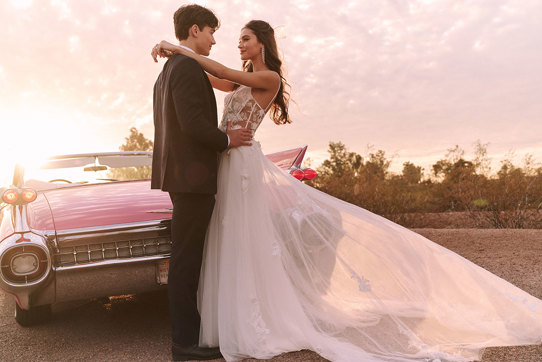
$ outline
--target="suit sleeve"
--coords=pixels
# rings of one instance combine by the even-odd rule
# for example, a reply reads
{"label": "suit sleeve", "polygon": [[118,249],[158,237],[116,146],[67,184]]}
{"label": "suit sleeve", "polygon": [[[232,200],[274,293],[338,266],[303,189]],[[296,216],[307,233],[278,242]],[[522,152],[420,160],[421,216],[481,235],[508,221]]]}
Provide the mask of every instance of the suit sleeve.
{"label": "suit sleeve", "polygon": [[181,130],[197,141],[218,152],[225,150],[228,145],[228,136],[206,119],[206,113],[203,108],[209,106],[205,101],[204,95],[207,91],[203,76],[202,70],[198,63],[194,60],[188,58],[171,73],[171,88],[176,115],[180,123]]}

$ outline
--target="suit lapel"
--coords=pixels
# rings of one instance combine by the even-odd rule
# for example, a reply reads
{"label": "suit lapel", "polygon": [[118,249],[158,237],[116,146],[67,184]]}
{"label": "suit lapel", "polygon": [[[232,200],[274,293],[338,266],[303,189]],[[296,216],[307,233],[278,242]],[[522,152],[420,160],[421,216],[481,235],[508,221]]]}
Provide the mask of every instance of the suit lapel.
{"label": "suit lapel", "polygon": [[216,100],[214,92],[211,84],[207,76],[203,70],[202,70],[209,95],[209,96],[211,111],[213,115],[213,124],[219,125],[218,124],[217,111]]}

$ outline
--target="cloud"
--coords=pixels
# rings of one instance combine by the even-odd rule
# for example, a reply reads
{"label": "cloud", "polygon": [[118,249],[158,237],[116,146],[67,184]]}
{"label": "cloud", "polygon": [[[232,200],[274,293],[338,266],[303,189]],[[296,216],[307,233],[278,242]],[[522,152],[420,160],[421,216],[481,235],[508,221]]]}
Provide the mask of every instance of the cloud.
{"label": "cloud", "polygon": [[[542,130],[542,104],[538,99],[542,91],[542,26],[539,19],[542,14],[542,3],[535,0],[482,0],[475,2],[463,0],[358,1],[334,2],[329,0],[260,2],[237,0],[232,2],[206,1],[205,5],[216,11],[222,24],[211,56],[231,67],[240,68],[237,46],[238,34],[243,25],[252,18],[268,20],[276,30],[288,80],[292,86],[291,125],[278,127],[267,119],[256,135],[268,152],[307,143],[317,159],[324,155],[329,141],[342,141],[353,150],[363,153],[369,143],[401,158],[426,164],[444,155],[446,149],[458,143],[468,149],[476,139],[491,143],[490,152],[503,155],[509,148],[529,151],[542,160],[542,143],[537,136]],[[148,137],[152,134],[152,87],[161,67],[150,60],[150,48],[161,39],[174,41],[172,15],[179,5],[177,1],[52,1],[45,3],[32,2],[24,10],[5,2],[0,3],[0,20],[5,26],[6,35],[0,39],[1,49],[15,49],[0,59],[0,117],[4,118],[30,106],[38,113],[50,113],[51,107],[58,107],[69,122],[80,122],[80,135],[96,135],[95,141],[83,136],[80,143],[70,145],[88,148],[115,149],[121,144],[131,125],[138,125]],[[217,91],[217,100],[221,111],[224,95]]]}

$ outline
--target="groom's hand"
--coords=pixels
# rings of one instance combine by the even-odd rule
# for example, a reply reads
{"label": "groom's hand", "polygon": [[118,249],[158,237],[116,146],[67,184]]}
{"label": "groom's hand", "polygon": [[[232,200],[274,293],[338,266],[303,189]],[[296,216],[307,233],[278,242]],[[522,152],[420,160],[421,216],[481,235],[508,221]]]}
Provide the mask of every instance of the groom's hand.
{"label": "groom's hand", "polygon": [[231,128],[230,123],[228,123],[227,128],[227,134],[229,137],[230,142],[229,145],[230,148],[242,146],[249,146],[253,144],[249,141],[252,141],[253,134],[251,130],[245,128],[233,130]]}

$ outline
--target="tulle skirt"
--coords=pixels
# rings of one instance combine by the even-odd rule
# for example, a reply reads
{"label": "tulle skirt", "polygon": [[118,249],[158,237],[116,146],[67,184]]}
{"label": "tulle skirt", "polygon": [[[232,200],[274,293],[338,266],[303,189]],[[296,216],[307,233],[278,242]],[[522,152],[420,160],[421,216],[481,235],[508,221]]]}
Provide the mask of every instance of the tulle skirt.
{"label": "tulle skirt", "polygon": [[222,154],[215,208],[208,231],[198,297],[201,319],[200,346],[219,346],[226,360],[233,361],[249,357],[267,359],[284,352],[309,349],[332,361],[466,361],[479,359],[484,347],[535,344],[542,342],[542,301],[456,254],[407,229],[368,211],[330,196],[304,184],[277,167],[263,155],[258,142],[251,146],[232,149]]}

